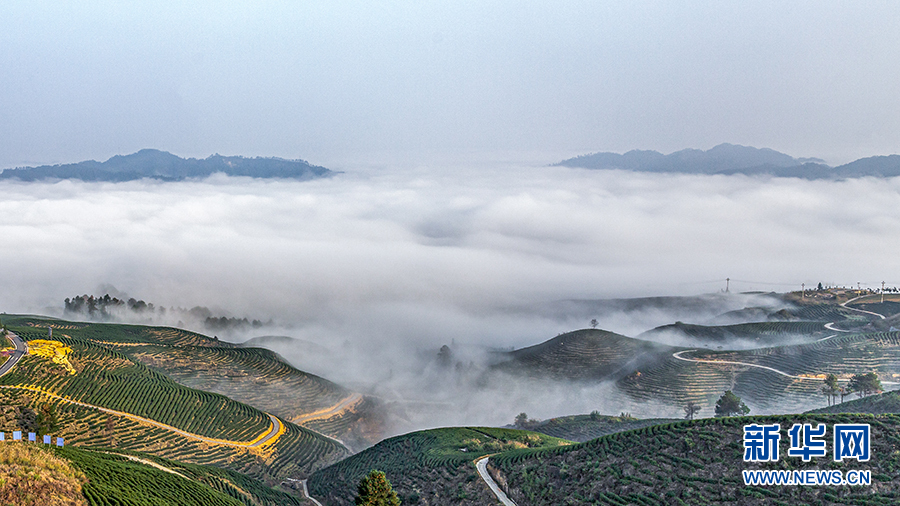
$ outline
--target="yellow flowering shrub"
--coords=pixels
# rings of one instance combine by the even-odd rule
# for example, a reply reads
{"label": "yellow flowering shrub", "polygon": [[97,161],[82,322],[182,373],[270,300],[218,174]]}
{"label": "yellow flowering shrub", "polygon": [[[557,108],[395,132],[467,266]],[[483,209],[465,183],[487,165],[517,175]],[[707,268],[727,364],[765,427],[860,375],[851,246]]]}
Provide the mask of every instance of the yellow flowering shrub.
{"label": "yellow flowering shrub", "polygon": [[58,341],[42,340],[32,340],[27,343],[29,354],[38,356],[48,359],[57,364],[61,365],[72,375],[77,373],[69,361],[67,356],[72,352],[72,348]]}

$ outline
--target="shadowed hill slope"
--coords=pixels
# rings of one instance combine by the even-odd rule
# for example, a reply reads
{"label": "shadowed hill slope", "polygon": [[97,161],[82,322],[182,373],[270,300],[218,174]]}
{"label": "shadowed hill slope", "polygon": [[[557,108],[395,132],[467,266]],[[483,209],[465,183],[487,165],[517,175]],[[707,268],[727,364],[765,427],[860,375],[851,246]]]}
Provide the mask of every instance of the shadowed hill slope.
{"label": "shadowed hill slope", "polygon": [[[900,493],[900,467],[896,450],[900,442],[900,416],[890,415],[819,414],[707,419],[654,426],[610,435],[581,444],[547,449],[510,451],[490,457],[490,466],[506,485],[506,493],[518,503],[538,506],[567,504],[652,505],[737,504],[745,506],[815,504],[856,505],[895,504]],[[795,423],[827,424],[829,437],[834,424],[871,424],[871,460],[866,462],[851,460],[832,462],[831,455],[804,463],[801,458],[787,457],[788,429]],[[873,484],[860,487],[836,486],[745,486],[741,471],[755,469],[846,470],[870,470]],[[781,428],[781,452],[779,462],[751,463],[743,461],[743,425],[753,423],[764,424],[779,423]]]}

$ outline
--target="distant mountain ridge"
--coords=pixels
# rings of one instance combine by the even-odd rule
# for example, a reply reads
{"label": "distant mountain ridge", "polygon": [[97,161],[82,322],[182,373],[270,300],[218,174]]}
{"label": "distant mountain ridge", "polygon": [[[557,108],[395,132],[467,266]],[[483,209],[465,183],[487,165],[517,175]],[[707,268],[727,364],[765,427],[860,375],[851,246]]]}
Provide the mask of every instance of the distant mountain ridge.
{"label": "distant mountain ridge", "polygon": [[823,160],[815,158],[795,158],[771,149],[735,145],[725,143],[707,150],[687,149],[664,155],[656,151],[633,150],[623,154],[604,152],[583,155],[558,162],[557,166],[576,167],[594,169],[615,169],[644,172],[703,174],[724,174],[766,175],[778,177],[794,177],[808,179],[838,179],[864,177],[891,177],[900,176],[900,155],[876,156],[860,159],[850,163],[834,167],[825,164]]}
{"label": "distant mountain ridge", "polygon": [[258,178],[283,178],[305,180],[331,176],[335,173],[323,167],[312,165],[303,160],[289,160],[278,158],[246,158],[239,156],[223,156],[216,154],[204,159],[182,158],[167,152],[154,149],[145,149],[133,154],[113,156],[105,162],[85,161],[78,163],[7,169],[0,172],[0,179],[16,179],[27,182],[49,179],[76,179],[84,181],[122,182],[146,178],[167,181],[180,181],[191,178],[203,178],[216,173],[223,173],[232,176],[242,176]]}

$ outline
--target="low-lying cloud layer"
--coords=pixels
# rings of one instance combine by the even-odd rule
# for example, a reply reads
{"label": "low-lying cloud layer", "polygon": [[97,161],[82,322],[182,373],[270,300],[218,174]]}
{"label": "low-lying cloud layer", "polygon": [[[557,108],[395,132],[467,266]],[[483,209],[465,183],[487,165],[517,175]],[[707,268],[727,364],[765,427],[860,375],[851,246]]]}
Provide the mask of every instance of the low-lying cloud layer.
{"label": "low-lying cloud layer", "polygon": [[[0,312],[60,312],[64,298],[95,291],[105,283],[133,296],[162,306],[208,306],[215,314],[274,321],[279,328],[265,331],[290,335],[334,349],[346,367],[315,371],[339,382],[363,385],[398,376],[409,364],[451,342],[489,347],[528,346],[589,323],[585,311],[561,312],[551,301],[719,292],[730,276],[732,291],[799,289],[800,283],[897,284],[900,238],[900,180],[809,181],[722,176],[659,175],[561,168],[494,165],[440,168],[353,168],[331,179],[302,182],[215,177],[199,182],[93,184],[67,181],[36,184],[0,182]],[[600,327],[632,335],[676,319],[699,324],[714,316],[627,312],[597,313]],[[238,341],[253,334],[230,336]]]}

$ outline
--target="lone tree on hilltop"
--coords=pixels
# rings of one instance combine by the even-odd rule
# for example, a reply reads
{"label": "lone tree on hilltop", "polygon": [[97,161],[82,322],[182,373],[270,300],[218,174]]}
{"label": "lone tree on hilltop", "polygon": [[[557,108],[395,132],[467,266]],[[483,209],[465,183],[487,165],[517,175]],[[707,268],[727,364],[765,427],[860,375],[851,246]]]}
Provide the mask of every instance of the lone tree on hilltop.
{"label": "lone tree on hilltop", "polygon": [[598,325],[599,323],[597,319],[592,319],[590,322],[591,327],[595,329]]}
{"label": "lone tree on hilltop", "polygon": [[358,486],[358,494],[355,500],[355,504],[359,506],[398,506],[402,503],[386,477],[384,472],[372,469],[368,475],[361,480]]}
{"label": "lone tree on hilltop", "polygon": [[685,413],[685,419],[693,420],[694,415],[701,410],[701,406],[693,401],[689,401],[683,408]]}
{"label": "lone tree on hilltop", "polygon": [[872,372],[863,374],[862,373],[854,375],[850,380],[848,387],[849,391],[857,392],[858,397],[868,396],[869,395],[882,392],[883,390],[880,380],[875,372]]}
{"label": "lone tree on hilltop", "polygon": [[732,391],[728,390],[719,398],[716,404],[715,411],[715,417],[722,417],[746,415],[750,412],[750,410],[739,396],[735,395]]}

